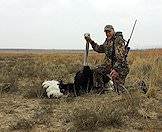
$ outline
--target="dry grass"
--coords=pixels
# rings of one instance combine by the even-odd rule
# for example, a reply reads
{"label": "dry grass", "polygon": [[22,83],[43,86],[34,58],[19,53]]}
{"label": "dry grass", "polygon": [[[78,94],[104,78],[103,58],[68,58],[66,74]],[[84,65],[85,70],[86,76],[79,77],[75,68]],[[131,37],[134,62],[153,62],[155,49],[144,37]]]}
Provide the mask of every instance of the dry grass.
{"label": "dry grass", "polygon": [[[60,80],[62,79],[66,82],[73,82],[73,77],[78,70],[82,68],[83,60],[83,54],[79,53],[69,53],[39,54],[5,53],[1,53],[0,60],[0,96],[1,94],[0,103],[0,131],[54,131],[58,132],[63,131],[121,131],[158,131],[162,130],[162,108],[161,104],[162,100],[162,50],[156,49],[158,50],[138,51],[134,51],[130,52],[129,56],[130,72],[126,81],[126,86],[130,93],[132,98],[125,94],[119,95],[113,92],[109,92],[103,95],[88,94],[75,98],[47,99],[41,86],[42,82],[45,80],[49,80],[53,79]],[[102,63],[103,54],[99,55],[91,52],[89,56],[89,65],[92,67]],[[145,81],[149,89],[146,95],[139,90],[137,83],[142,80]]]}

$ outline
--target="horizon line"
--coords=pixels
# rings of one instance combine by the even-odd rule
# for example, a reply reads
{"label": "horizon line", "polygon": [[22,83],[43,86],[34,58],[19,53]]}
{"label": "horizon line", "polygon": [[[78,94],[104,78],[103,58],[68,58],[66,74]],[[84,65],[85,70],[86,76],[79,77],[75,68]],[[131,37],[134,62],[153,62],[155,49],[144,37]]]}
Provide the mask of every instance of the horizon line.
{"label": "horizon line", "polygon": [[[0,48],[0,50],[75,50],[73,51],[78,50],[86,50],[84,49],[69,49],[65,48],[63,49],[59,48],[61,49],[55,48],[57,49],[47,48]],[[154,48],[133,48],[129,50],[147,50],[158,49],[162,49],[161,47],[157,48],[158,47]],[[89,49],[90,51],[94,49]]]}

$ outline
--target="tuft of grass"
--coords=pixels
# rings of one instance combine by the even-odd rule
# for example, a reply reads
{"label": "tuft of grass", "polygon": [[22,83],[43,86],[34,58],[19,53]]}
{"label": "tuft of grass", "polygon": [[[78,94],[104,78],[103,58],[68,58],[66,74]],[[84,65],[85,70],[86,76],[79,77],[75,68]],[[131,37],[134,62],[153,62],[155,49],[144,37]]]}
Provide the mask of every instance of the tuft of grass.
{"label": "tuft of grass", "polygon": [[14,124],[14,125],[10,127],[11,131],[16,130],[23,130],[21,131],[25,130],[30,131],[33,125],[33,122],[32,122],[28,120],[23,118],[24,119],[21,119]]}

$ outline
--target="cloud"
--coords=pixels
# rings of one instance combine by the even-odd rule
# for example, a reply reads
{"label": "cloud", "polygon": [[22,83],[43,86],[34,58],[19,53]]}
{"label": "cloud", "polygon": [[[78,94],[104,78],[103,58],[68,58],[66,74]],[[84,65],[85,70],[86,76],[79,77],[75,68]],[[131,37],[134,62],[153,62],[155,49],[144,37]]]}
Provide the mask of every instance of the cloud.
{"label": "cloud", "polygon": [[84,48],[84,42],[83,36],[84,32],[90,32],[93,39],[100,44],[104,41],[105,35],[103,31],[103,27],[107,24],[112,24],[117,31],[122,31],[126,39],[129,38],[130,33],[135,19],[138,19],[137,25],[134,32],[130,45],[134,48],[157,47],[161,47],[162,37],[161,39],[162,30],[160,29],[162,21],[162,16],[161,18],[162,11],[161,7],[162,1],[146,0],[121,0],[123,1],[115,0],[112,1],[104,0],[51,0],[0,0],[0,15],[1,19],[0,24],[0,42],[2,48],[12,48],[16,47],[25,48],[59,48],[63,49],[67,48],[72,49],[79,49]]}

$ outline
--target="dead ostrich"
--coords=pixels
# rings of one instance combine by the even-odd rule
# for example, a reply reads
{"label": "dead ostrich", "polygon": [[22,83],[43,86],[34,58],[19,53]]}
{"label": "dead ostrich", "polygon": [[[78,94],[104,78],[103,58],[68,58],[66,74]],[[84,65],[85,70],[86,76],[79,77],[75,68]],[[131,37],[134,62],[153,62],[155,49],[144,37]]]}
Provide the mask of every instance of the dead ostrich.
{"label": "dead ostrich", "polygon": [[[84,64],[83,69],[77,72],[74,78],[74,83],[68,83],[66,84],[61,81],[59,82],[54,80],[50,81],[46,81],[41,85],[45,88],[46,88],[47,95],[50,99],[51,96],[56,97],[60,97],[64,95],[73,94],[76,96],[80,96],[82,92],[87,93],[94,89],[94,72],[88,65],[87,60],[89,48],[89,43],[87,43],[86,46],[85,54],[84,59]],[[108,77],[104,75],[102,76],[104,83],[104,84],[109,83],[111,87],[113,84],[113,82],[109,79],[111,78],[106,78]],[[101,77],[100,74],[97,78]],[[101,89],[101,91],[103,90],[105,89]],[[105,88],[105,85],[104,86]]]}

